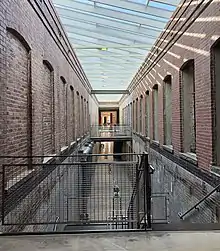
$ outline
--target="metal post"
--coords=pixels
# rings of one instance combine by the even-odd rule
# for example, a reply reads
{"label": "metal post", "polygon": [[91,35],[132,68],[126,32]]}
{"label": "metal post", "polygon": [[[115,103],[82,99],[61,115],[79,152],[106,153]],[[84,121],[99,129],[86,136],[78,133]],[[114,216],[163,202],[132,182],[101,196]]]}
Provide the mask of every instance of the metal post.
{"label": "metal post", "polygon": [[[140,194],[139,183],[140,179],[139,181],[139,175],[140,169],[139,171],[139,167],[137,164],[136,169],[136,215],[137,225],[137,229],[140,229],[140,203],[139,198]],[[143,156],[140,157],[143,158]]]}
{"label": "metal post", "polygon": [[5,223],[5,167],[3,164],[2,169],[2,202],[1,209],[2,225],[6,224]]}
{"label": "metal post", "polygon": [[151,228],[151,177],[150,166],[148,160],[148,153],[144,153],[144,170],[145,188],[145,192],[146,198],[145,205],[146,211],[147,227],[150,228]]}

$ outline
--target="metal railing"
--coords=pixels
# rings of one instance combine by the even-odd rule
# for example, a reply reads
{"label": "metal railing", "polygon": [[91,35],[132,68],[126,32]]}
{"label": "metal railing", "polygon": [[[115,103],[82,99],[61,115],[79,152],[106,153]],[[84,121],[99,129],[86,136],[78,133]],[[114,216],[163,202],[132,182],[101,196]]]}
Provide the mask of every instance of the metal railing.
{"label": "metal railing", "polygon": [[[2,170],[2,186],[1,193],[2,197],[1,212],[2,226],[7,228],[13,226],[14,231],[24,231],[28,226],[32,226],[36,232],[40,229],[44,231],[49,227],[57,230],[69,224],[84,227],[85,225],[104,224],[107,229],[130,229],[132,225],[135,230],[140,224],[140,215],[146,215],[147,222],[146,227],[150,227],[149,198],[150,194],[147,190],[148,185],[144,182],[149,182],[145,176],[138,184],[145,187],[144,194],[146,205],[140,203],[140,207],[135,207],[131,210],[133,215],[131,219],[129,208],[136,184],[136,177],[142,172],[140,168],[140,159],[146,163],[146,155],[128,154],[119,154],[124,155],[121,161],[114,161],[115,154],[106,154],[102,155],[98,154],[80,155],[70,156],[62,156],[62,162],[57,155],[52,162],[42,163],[41,156],[32,157],[32,170],[29,170],[28,164],[24,163],[18,163],[17,158],[14,162],[10,159],[10,164],[4,164]],[[99,162],[93,162],[97,157],[103,159]]]}
{"label": "metal railing", "polygon": [[182,219],[192,211],[195,210],[199,210],[199,207],[198,206],[202,203],[203,203],[214,193],[220,188],[220,184],[216,187],[210,192],[206,195],[198,202],[189,209],[183,213],[179,212],[178,215],[180,218],[181,219]]}
{"label": "metal railing", "polygon": [[121,125],[107,126],[103,126],[95,125],[91,127],[90,137],[92,138],[95,137],[102,137],[106,138],[119,137],[131,137],[132,135],[132,131],[130,126]]}
{"label": "metal railing", "polygon": [[133,191],[128,209],[128,216],[130,220],[129,223],[133,229],[134,225],[134,222],[131,220],[135,218],[137,219],[136,223],[137,225],[135,226],[138,230],[142,228],[146,230],[151,228],[151,196],[152,198],[151,191],[151,174],[153,173],[154,169],[149,165],[148,158],[148,152],[147,154],[146,152],[142,154],[140,164],[137,169],[135,181],[135,185]]}

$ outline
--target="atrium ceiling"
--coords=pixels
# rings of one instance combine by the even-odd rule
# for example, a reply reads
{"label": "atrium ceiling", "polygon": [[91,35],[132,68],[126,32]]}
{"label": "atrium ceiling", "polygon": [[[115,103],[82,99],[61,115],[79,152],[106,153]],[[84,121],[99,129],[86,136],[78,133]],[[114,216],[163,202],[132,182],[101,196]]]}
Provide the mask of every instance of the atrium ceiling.
{"label": "atrium ceiling", "polygon": [[[94,90],[125,90],[128,86],[143,62],[154,43],[162,31],[181,0],[52,0],[55,6],[70,40],[84,70]],[[107,95],[98,94],[97,97],[99,101],[119,101],[121,94]]]}

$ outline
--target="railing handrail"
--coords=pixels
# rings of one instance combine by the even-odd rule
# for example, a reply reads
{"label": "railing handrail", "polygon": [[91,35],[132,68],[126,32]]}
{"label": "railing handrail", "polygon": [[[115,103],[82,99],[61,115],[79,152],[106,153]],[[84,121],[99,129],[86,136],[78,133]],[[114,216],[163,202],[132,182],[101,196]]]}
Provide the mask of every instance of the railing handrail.
{"label": "railing handrail", "polygon": [[187,212],[181,213],[179,211],[178,216],[181,218],[179,219],[183,219],[186,215],[192,211],[192,210],[197,209],[197,205],[198,206],[203,202],[215,192],[220,186],[220,184],[217,186],[210,192],[205,196],[198,202],[192,207],[186,211]]}
{"label": "railing handrail", "polygon": [[[138,194],[141,190],[139,187],[142,178],[144,179],[143,183],[145,192],[144,205],[144,214],[140,219],[139,214],[139,205],[136,213],[138,214],[137,219],[137,226],[140,227],[141,223],[145,217],[145,229],[148,225],[149,229],[151,226],[151,187],[150,175],[154,172],[154,168],[148,163],[148,153],[144,152],[141,157],[141,160],[138,165],[137,172],[136,181],[133,190],[128,208],[128,215],[130,210],[132,210],[132,207],[135,202],[136,199],[139,200],[137,196],[138,196]],[[136,203],[139,204],[139,201]]]}

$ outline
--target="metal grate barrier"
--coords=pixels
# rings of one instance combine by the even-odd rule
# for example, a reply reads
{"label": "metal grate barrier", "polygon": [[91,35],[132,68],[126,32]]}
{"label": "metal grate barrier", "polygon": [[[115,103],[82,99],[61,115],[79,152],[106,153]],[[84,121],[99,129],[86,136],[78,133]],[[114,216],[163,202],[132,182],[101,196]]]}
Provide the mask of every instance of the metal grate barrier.
{"label": "metal grate barrier", "polygon": [[[57,156],[54,160],[49,163],[40,163],[40,157],[32,157],[32,170],[27,163],[12,163],[3,165],[2,172],[2,198],[1,213],[3,226],[17,226],[25,228],[28,226],[34,226],[41,225],[48,229],[48,225],[53,225],[54,231],[62,225],[63,227],[68,224],[76,225],[87,225],[104,224],[106,229],[135,229],[140,228],[140,220],[139,216],[141,212],[144,218],[146,214],[146,208],[137,206],[131,207],[132,195],[136,189],[137,178],[141,171],[140,164],[144,166],[143,162],[147,155],[124,154],[123,161],[114,161],[115,155],[111,154],[99,155],[94,153],[89,155],[82,155],[66,156],[65,160],[61,162]],[[101,162],[93,161],[101,156],[107,156]],[[145,179],[142,179],[142,186],[146,187]],[[145,188],[142,196],[146,197],[146,190]],[[130,216],[132,211],[132,219]]]}

